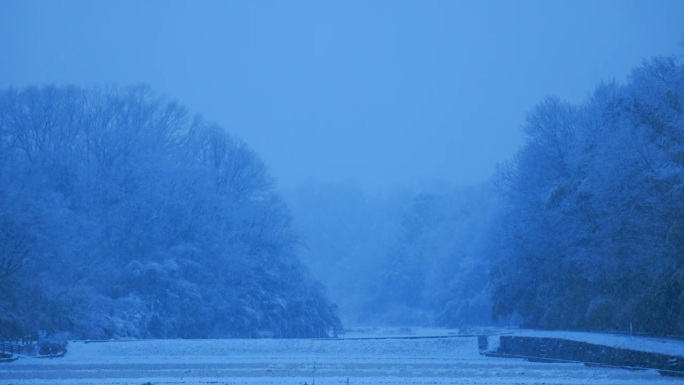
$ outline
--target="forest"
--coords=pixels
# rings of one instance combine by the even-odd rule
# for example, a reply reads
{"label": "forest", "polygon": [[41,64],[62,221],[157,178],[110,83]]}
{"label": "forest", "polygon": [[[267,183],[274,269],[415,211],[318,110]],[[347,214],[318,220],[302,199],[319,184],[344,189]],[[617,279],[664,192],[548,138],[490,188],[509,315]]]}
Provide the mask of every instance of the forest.
{"label": "forest", "polygon": [[320,337],[337,335],[344,324],[388,324],[462,327],[495,323],[549,329],[628,331],[662,335],[684,335],[684,68],[675,57],[657,57],[634,69],[625,83],[607,82],[598,85],[585,102],[576,106],[549,96],[530,111],[522,128],[525,140],[515,157],[500,165],[491,181],[475,186],[425,186],[374,197],[349,186],[313,182],[289,191],[279,191],[265,164],[244,142],[145,87],[89,89],[49,86],[2,90],[0,100],[0,331],[8,335],[66,332],[77,338],[126,338]]}
{"label": "forest", "polygon": [[303,267],[297,258],[289,211],[274,190],[274,183],[260,158],[240,140],[190,114],[178,104],[157,96],[146,87],[85,89],[73,87],[42,86],[22,90],[6,89],[0,95],[0,316],[1,338],[62,332],[77,338],[97,338],[319,337],[333,335],[340,327],[335,308],[326,300],[322,288]]}
{"label": "forest", "polygon": [[[327,286],[332,299],[340,304],[346,323],[458,326],[492,324],[551,329],[595,330],[671,335],[684,335],[684,68],[675,57],[657,57],[634,69],[625,84],[606,82],[599,85],[582,105],[571,105],[554,96],[546,98],[530,111],[522,128],[525,140],[515,157],[500,165],[491,181],[478,186],[426,186],[379,198],[338,186],[303,186],[291,196],[296,228],[310,237],[310,249],[303,252],[303,258]],[[339,270],[357,277],[339,282]],[[336,241],[353,247],[334,246]]]}
{"label": "forest", "polygon": [[599,85],[585,104],[575,107],[555,98],[545,99],[530,112],[523,128],[526,141],[516,158],[501,167],[497,179],[504,197],[496,244],[491,245],[498,259],[492,270],[493,317],[502,317],[516,313],[523,317],[525,325],[546,328],[635,331],[659,334],[684,335],[684,68],[675,58],[654,58],[633,70],[626,85],[610,82]]}

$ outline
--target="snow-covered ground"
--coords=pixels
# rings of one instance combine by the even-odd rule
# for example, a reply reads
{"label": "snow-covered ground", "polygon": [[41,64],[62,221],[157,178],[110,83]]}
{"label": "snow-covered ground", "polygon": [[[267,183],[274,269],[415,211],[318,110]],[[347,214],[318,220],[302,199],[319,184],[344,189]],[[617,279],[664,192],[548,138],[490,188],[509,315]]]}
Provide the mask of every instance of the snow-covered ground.
{"label": "snow-covered ground", "polygon": [[[630,371],[615,369],[591,368],[578,364],[555,364],[531,363],[523,360],[492,358],[479,355],[476,337],[460,337],[455,331],[433,330],[386,330],[372,329],[349,332],[340,340],[157,340],[83,343],[71,341],[68,354],[62,358],[49,359],[23,358],[10,364],[0,364],[0,385],[18,385],[115,384],[141,385],[150,381],[153,385],[170,384],[276,384],[280,385],[371,384],[550,384],[683,384],[682,379],[662,377],[655,371]],[[412,338],[420,336],[442,337],[419,339]],[[366,336],[372,339],[358,339]]]}

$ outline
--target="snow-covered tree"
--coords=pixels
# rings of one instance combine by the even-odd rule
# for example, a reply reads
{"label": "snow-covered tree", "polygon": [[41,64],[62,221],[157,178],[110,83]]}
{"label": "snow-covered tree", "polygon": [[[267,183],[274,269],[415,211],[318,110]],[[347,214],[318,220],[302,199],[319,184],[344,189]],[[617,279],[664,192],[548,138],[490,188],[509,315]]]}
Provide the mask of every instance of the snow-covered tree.
{"label": "snow-covered tree", "polygon": [[316,282],[303,270],[295,251],[288,209],[274,191],[274,183],[262,161],[243,142],[189,114],[178,104],[156,96],[147,87],[92,89],[47,86],[1,91],[0,102],[0,236],[3,246],[0,256],[0,324],[12,327],[13,333],[34,333],[40,330],[71,332],[74,336],[102,338],[116,336],[155,337],[218,337],[271,335],[279,337],[320,336],[340,326],[335,313]]}
{"label": "snow-covered tree", "polygon": [[684,332],[684,313],[677,302],[682,298],[680,224],[684,211],[682,206],[684,117],[684,67],[672,58],[655,58],[634,70],[627,84],[620,86],[613,83],[600,85],[586,103],[574,109],[552,98],[544,102],[531,112],[524,130],[528,139],[515,159],[501,170],[498,181],[506,197],[506,207],[501,216],[502,244],[490,252],[499,254],[501,262],[494,270],[494,316],[521,315],[530,326],[627,330],[631,323],[637,330],[666,333]]}

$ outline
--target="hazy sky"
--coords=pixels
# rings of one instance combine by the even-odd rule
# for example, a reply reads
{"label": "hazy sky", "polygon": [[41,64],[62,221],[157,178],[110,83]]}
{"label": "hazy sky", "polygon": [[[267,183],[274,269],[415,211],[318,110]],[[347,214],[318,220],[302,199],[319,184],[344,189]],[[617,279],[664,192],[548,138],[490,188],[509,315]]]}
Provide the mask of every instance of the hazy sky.
{"label": "hazy sky", "polygon": [[582,101],[600,80],[624,80],[634,66],[655,55],[682,55],[678,42],[684,37],[684,1],[322,1],[16,1],[0,0],[0,87],[48,83],[88,85],[105,84],[128,85],[143,82],[244,139],[265,160],[283,188],[310,178],[332,181],[354,181],[372,191],[434,178],[467,185],[490,177],[497,163],[511,157],[520,143],[519,129],[527,111],[546,95],[553,94],[574,103]]}

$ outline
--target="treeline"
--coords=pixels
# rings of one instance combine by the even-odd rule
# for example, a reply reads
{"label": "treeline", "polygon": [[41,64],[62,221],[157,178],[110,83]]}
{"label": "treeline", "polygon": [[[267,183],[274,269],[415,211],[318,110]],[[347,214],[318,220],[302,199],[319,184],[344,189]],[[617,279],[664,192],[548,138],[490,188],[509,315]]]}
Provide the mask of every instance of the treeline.
{"label": "treeline", "polygon": [[626,84],[607,83],[599,85],[587,102],[577,107],[550,96],[529,112],[523,131],[526,140],[514,159],[502,165],[493,180],[497,193],[483,187],[416,195],[404,213],[401,230],[387,249],[385,268],[372,291],[368,315],[385,322],[462,327],[491,321],[539,328],[628,331],[665,335],[684,335],[684,67],[673,58],[656,58],[635,69]]}
{"label": "treeline", "polygon": [[485,184],[477,187],[455,188],[443,187],[436,191],[422,191],[414,194],[400,219],[400,227],[392,242],[387,245],[383,256],[384,266],[371,290],[360,319],[365,322],[408,325],[428,325],[458,327],[491,323],[488,272],[491,262],[484,252],[489,236],[488,232],[495,212],[497,198],[492,185]]}
{"label": "treeline", "polygon": [[485,255],[491,225],[498,206],[498,195],[491,183],[473,187],[454,187],[438,183],[434,186],[422,186],[419,190],[397,189],[385,195],[370,195],[351,185],[309,182],[286,194],[294,213],[294,226],[306,244],[301,258],[328,288],[330,298],[340,306],[340,313],[347,325],[458,326],[491,323],[491,304],[488,279],[491,262]]}
{"label": "treeline", "polygon": [[352,323],[465,327],[493,322],[539,328],[630,331],[657,334],[684,334],[684,68],[675,58],[656,58],[635,69],[625,84],[601,83],[585,103],[576,107],[550,96],[530,112],[523,128],[525,141],[515,158],[500,167],[492,182],[469,188],[420,188],[414,191],[396,192],[382,200],[339,187],[305,189],[294,192],[295,226],[310,241],[313,271],[330,286],[333,299],[354,293],[355,301],[340,301],[342,314]]}
{"label": "treeline", "polygon": [[82,89],[69,86],[0,90],[0,314],[0,333],[9,336],[65,331],[78,338],[142,337],[311,337],[325,336],[340,328],[336,312],[298,260],[287,207],[274,191],[274,183],[260,158],[242,143],[219,128],[192,116],[180,105],[156,96],[143,86],[129,89]]}
{"label": "treeline", "polygon": [[574,107],[555,98],[546,99],[530,112],[524,127],[526,141],[516,158],[501,168],[498,177],[505,203],[498,226],[499,239],[492,251],[501,260],[492,269],[494,318],[518,314],[529,327],[635,331],[662,334],[684,334],[684,67],[673,58],[656,58],[635,69],[625,85],[610,83],[600,85],[586,103]]}
{"label": "treeline", "polygon": [[367,319],[360,319],[367,314],[364,308],[368,303],[373,287],[378,281],[385,266],[384,256],[388,244],[394,241],[400,227],[400,222],[408,197],[400,193],[394,193],[389,196],[371,196],[356,186],[342,183],[327,183],[315,181],[308,181],[283,194],[293,213],[293,226],[303,245],[300,254],[302,261],[321,282],[325,284],[329,298],[339,307],[343,323],[347,325],[371,322]]}

